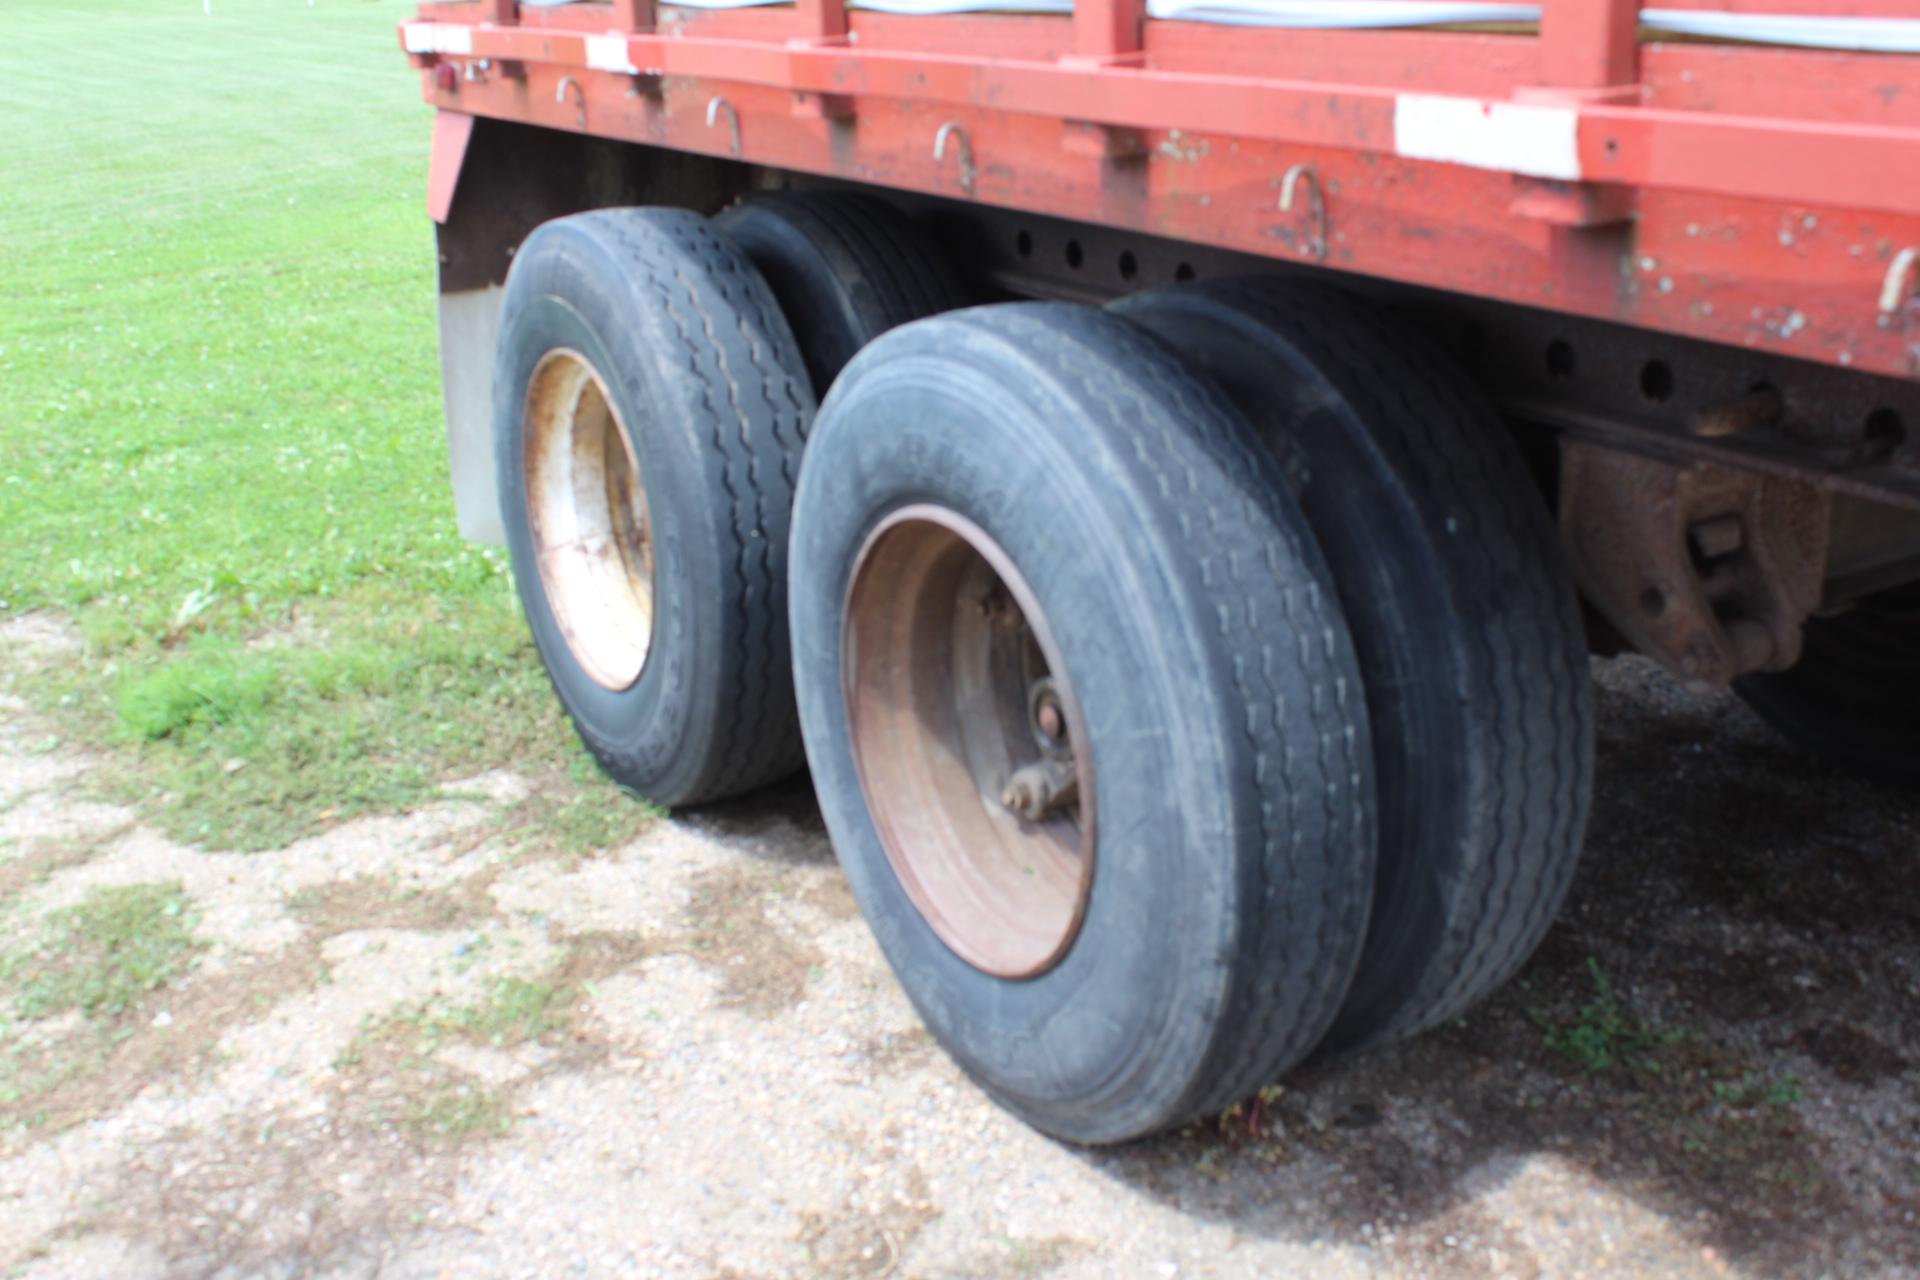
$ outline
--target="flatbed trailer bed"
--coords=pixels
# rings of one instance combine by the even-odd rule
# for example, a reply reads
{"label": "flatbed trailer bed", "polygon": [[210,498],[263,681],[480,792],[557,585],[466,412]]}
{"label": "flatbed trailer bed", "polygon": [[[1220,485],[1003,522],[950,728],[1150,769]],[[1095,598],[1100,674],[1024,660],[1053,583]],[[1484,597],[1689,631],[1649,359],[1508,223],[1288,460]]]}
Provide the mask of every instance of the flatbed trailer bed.
{"label": "flatbed trailer bed", "polygon": [[[1696,683],[1733,686],[1787,735],[1856,769],[1920,781],[1920,9],[1904,0],[1078,0],[707,0],[703,4],[426,2],[398,35],[436,112],[428,199],[440,243],[443,375],[462,528],[509,542],[540,651],[585,739],[614,777],[672,804],[732,793],[798,766],[801,729],[834,841],[890,957],[944,1045],[1011,1107],[1063,1137],[1107,1142],[1192,1118],[1314,1051],[1343,1052],[1433,1026],[1514,972],[1552,918],[1581,841],[1592,763],[1584,653],[1639,650]],[[1141,943],[1112,963],[1180,975],[1159,995],[1100,994],[1122,1038],[1095,1051],[1085,996],[1015,1017],[1160,896],[1191,913],[1229,978]],[[1099,742],[1105,679],[1140,685],[1145,731],[1184,745],[1156,763]],[[1093,854],[1166,821],[1161,846],[1196,845],[1155,892]],[[1219,625],[1179,666],[1115,674],[1205,614]],[[1272,909],[1201,896],[1216,855]],[[1083,614],[1124,635],[1135,611],[1163,619],[1129,644],[1074,635]],[[1033,535],[1012,495],[1062,504],[1060,533]],[[1000,406],[991,415],[908,387],[906,370]],[[697,526],[720,557],[664,585]],[[1266,917],[1311,922],[1322,949],[1293,954]],[[1069,547],[1110,593],[1045,577]],[[738,608],[729,618],[679,619],[685,591]],[[1263,855],[1282,798],[1296,862]],[[1134,537],[1161,579],[1101,558]],[[1160,802],[1131,819],[1106,777]],[[1167,1081],[1115,1085],[1131,1055]]]}

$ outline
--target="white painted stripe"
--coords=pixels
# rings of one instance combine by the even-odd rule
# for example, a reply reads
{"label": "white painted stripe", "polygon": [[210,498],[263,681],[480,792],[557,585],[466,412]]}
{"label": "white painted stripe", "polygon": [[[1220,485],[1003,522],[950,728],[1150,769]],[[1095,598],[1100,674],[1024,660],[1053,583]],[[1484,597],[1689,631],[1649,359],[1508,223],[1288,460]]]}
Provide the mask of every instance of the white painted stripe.
{"label": "white painted stripe", "polygon": [[628,74],[639,74],[639,68],[630,61],[628,37],[617,34],[587,36],[585,43],[586,64],[590,69]]}
{"label": "white painted stripe", "polygon": [[404,50],[409,53],[472,55],[472,27],[461,24],[421,22],[403,23]]}
{"label": "white painted stripe", "polygon": [[1462,97],[1404,94],[1395,97],[1395,152],[1401,156],[1555,179],[1578,180],[1582,177],[1578,151],[1578,112],[1572,107],[1488,101]]}

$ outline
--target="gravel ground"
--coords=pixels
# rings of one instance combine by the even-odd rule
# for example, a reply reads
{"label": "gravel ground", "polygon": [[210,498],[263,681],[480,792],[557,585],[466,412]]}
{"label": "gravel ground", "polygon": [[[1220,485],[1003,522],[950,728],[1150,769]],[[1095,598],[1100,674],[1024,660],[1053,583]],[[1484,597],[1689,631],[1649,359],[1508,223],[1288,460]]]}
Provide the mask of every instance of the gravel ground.
{"label": "gravel ground", "polygon": [[198,948],[191,966],[91,1041],[76,1015],[0,1025],[0,1062],[66,1063],[55,1085],[0,1109],[0,1273],[32,1277],[825,1276],[1920,1276],[1920,894],[1917,798],[1839,776],[1782,745],[1728,697],[1690,695],[1634,660],[1596,664],[1603,710],[1598,802],[1584,868],[1562,920],[1520,980],[1472,1016],[1397,1049],[1301,1071],[1231,1116],[1125,1150],[1077,1151],[1039,1137],[991,1106],[929,1041],[880,960],[844,888],[805,785],[657,824],[629,845],[581,860],[520,858],[496,834],[527,787],[507,772],[450,786],[447,801],[402,817],[357,821],[274,853],[213,855],[171,843],[128,812],[89,798],[98,760],[72,749],[9,692],[7,669],[74,658],[59,626],[32,616],[0,627],[0,958],[30,945],[54,913],[107,886],[179,883]]}

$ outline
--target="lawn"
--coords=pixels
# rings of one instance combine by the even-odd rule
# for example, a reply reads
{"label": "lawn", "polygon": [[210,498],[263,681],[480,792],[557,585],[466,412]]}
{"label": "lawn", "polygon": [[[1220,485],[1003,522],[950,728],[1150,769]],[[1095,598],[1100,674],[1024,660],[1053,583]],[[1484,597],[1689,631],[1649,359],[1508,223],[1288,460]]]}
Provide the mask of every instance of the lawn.
{"label": "lawn", "polygon": [[461,543],[454,528],[439,407],[431,226],[423,210],[429,117],[394,33],[413,5],[390,0],[220,0],[99,0],[85,5],[9,4],[0,82],[0,622],[46,610],[85,637],[80,661],[32,677],[27,692],[77,742],[112,755],[102,786],[177,836],[217,848],[266,848],[365,812],[399,811],[441,792],[447,781],[511,763],[535,781],[536,799],[518,818],[532,837],[585,846],[618,838],[647,815],[584,766],[524,636],[502,553]]}

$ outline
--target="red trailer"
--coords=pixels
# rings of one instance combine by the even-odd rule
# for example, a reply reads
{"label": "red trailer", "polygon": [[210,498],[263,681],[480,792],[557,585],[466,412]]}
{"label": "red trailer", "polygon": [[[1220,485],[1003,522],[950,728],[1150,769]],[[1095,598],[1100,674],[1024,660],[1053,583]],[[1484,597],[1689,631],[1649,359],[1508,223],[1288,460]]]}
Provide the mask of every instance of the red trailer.
{"label": "red trailer", "polygon": [[506,541],[541,656],[583,739],[614,778],[666,804],[698,804],[809,768],[833,842],[883,951],[940,1042],[996,1097],[1041,1128],[1077,1142],[1123,1141],[1228,1106],[1307,1057],[1359,1050],[1448,1020],[1513,974],[1540,939],[1572,878],[1592,786],[1591,652],[1642,651],[1690,681],[1732,686],[1788,736],[1859,770],[1920,781],[1920,267],[1920,8],[1900,0],[1022,0],[705,0],[690,4],[427,2],[400,35],[436,115],[429,203],[439,234],[444,380],[459,513],[469,535]]}

